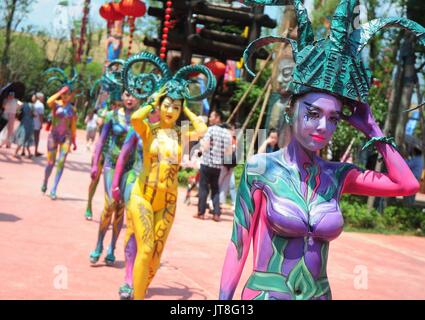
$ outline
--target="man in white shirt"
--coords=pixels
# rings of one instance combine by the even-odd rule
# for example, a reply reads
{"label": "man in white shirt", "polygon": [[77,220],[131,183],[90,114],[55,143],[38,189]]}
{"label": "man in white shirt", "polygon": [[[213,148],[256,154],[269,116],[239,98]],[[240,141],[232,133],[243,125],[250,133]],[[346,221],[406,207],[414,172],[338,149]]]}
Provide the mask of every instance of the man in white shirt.
{"label": "man in white shirt", "polygon": [[40,92],[38,92],[33,96],[34,108],[34,130],[35,152],[35,156],[37,157],[42,155],[43,154],[38,152],[38,149],[40,134],[43,122],[44,110],[44,94]]}

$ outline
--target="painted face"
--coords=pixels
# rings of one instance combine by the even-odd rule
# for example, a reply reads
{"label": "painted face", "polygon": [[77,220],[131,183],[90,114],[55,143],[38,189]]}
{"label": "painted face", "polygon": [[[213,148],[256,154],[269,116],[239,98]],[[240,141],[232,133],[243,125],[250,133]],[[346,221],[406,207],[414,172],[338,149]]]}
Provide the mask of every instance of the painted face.
{"label": "painted face", "polygon": [[163,122],[169,125],[174,125],[175,123],[178,119],[180,115],[182,107],[182,101],[180,100],[174,100],[169,97],[166,97],[163,101],[160,107],[160,117]]}
{"label": "painted face", "polygon": [[124,91],[122,95],[122,100],[124,105],[126,109],[132,110],[138,107],[139,103],[139,100],[126,91]]}
{"label": "painted face", "polygon": [[75,92],[68,92],[70,91],[67,92],[62,94],[61,99],[62,97],[62,101],[66,104],[67,104],[72,101],[75,96]]}
{"label": "painted face", "polygon": [[296,108],[294,116],[293,133],[298,142],[305,148],[311,151],[315,152],[326,146],[330,141],[340,119],[342,107],[342,102],[333,96],[323,93],[308,93],[297,100],[296,104]]}

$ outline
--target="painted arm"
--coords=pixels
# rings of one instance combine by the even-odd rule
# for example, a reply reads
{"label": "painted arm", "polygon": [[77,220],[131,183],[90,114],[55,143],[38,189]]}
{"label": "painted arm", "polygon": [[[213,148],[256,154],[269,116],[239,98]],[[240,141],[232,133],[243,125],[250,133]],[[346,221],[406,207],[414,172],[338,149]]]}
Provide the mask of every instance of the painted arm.
{"label": "painted arm", "polygon": [[159,102],[161,98],[166,94],[166,88],[164,85],[155,95],[155,97],[152,102],[147,104],[147,105],[142,107],[133,113],[131,119],[131,124],[134,129],[139,135],[144,142],[146,138],[146,131],[148,127],[147,123],[144,121],[149,115],[152,111],[159,108]]}
{"label": "painted arm", "polygon": [[56,107],[56,102],[61,96],[63,94],[69,91],[69,88],[66,86],[64,87],[56,93],[51,96],[47,101],[47,104],[49,108],[54,109],[55,105]]}
{"label": "painted arm", "polygon": [[[384,173],[377,172],[370,170],[363,172],[358,169],[352,169],[347,175],[342,191],[343,193],[347,193],[360,195],[393,197],[396,196],[407,196],[417,193],[419,189],[419,184],[402,156],[391,145],[381,142],[376,142],[375,146],[383,158],[388,172]],[[350,124],[365,134],[368,138],[375,137],[382,137],[383,133],[375,121],[368,105],[364,104],[356,103],[354,113],[346,119]]]}
{"label": "painted arm", "polygon": [[136,133],[132,130],[130,130],[126,137],[120,153],[118,158],[116,166],[112,184],[112,195],[115,201],[118,202],[122,199],[121,198],[120,181],[129,158],[132,152],[136,152],[138,140]]}
{"label": "painted arm", "polygon": [[77,124],[77,117],[76,110],[74,110],[75,113],[71,121],[71,139],[73,146],[73,147],[74,152],[77,148],[76,140]]}
{"label": "painted arm", "polygon": [[260,205],[259,203],[255,203],[251,194],[251,187],[246,173],[247,167],[243,173],[238,191],[231,240],[228,246],[222,271],[219,298],[221,300],[227,300],[232,299],[243,270],[249,251],[251,241],[255,227],[255,221],[257,221]]}
{"label": "painted arm", "polygon": [[184,102],[183,111],[193,126],[195,130],[188,131],[188,135],[189,141],[196,141],[198,140],[205,135],[208,129],[207,125],[206,125],[202,119],[201,119],[194,113],[188,108],[186,100]]}
{"label": "painted arm", "polygon": [[102,129],[102,131],[98,141],[96,144],[95,152],[94,152],[92,165],[91,174],[92,179],[95,179],[99,170],[98,165],[102,151],[103,148],[107,140],[109,134],[112,127],[112,121],[110,118],[105,124]]}
{"label": "painted arm", "polygon": [[148,104],[134,112],[131,117],[131,124],[134,129],[139,135],[142,139],[143,140],[145,140],[146,135],[146,131],[148,126],[145,120],[149,115],[154,108],[154,104],[152,103],[153,104]]}

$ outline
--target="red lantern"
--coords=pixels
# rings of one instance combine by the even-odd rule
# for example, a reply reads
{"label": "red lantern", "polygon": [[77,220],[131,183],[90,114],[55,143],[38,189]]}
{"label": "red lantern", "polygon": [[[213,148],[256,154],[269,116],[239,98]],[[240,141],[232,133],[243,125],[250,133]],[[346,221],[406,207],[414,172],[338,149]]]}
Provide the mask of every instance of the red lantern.
{"label": "red lantern", "polygon": [[171,15],[172,11],[172,8],[166,8],[165,12],[166,14]]}
{"label": "red lantern", "polygon": [[162,37],[163,40],[167,40],[168,38],[168,34],[163,34]]}
{"label": "red lantern", "polygon": [[146,12],[146,6],[143,1],[137,0],[123,0],[119,3],[118,4],[120,13],[126,16],[132,17],[136,17],[135,18],[144,16]]}
{"label": "red lantern", "polygon": [[164,60],[166,58],[166,54],[165,53],[161,53],[160,56],[160,58]]}
{"label": "red lantern", "polygon": [[118,4],[114,3],[109,3],[102,5],[99,10],[100,15],[106,20],[109,21],[114,21],[121,20],[125,17],[118,11]]}
{"label": "red lantern", "polygon": [[167,7],[171,7],[172,5],[172,1],[167,1],[166,4]]}
{"label": "red lantern", "polygon": [[210,69],[215,76],[218,81],[222,76],[224,76],[226,69],[226,65],[220,61],[214,60],[215,61],[210,61],[204,65]]}
{"label": "red lantern", "polygon": [[[215,76],[217,81],[223,76],[224,76],[226,69],[226,65],[223,63],[219,61],[215,60],[205,63],[204,66],[211,70],[211,71],[214,75]],[[191,77],[196,77],[200,74],[198,73],[192,73],[188,76]]]}
{"label": "red lantern", "polygon": [[164,29],[163,27],[163,32],[164,34],[168,34],[169,30],[166,26]]}
{"label": "red lantern", "polygon": [[166,16],[165,14],[165,20],[168,21],[172,18],[171,17],[168,13]]}
{"label": "red lantern", "polygon": [[161,47],[160,51],[161,53],[165,53],[166,52],[166,48],[165,47]]}

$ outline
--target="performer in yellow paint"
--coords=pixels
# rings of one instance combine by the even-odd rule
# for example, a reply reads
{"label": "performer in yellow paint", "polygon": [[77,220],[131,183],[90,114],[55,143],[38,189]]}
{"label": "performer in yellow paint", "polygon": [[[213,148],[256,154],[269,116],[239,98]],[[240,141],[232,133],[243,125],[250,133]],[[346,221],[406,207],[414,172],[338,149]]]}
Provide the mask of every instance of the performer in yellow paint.
{"label": "performer in yellow paint", "polygon": [[[129,59],[124,67],[123,74],[125,88],[134,96],[138,97],[137,89],[146,87],[148,83],[151,87],[160,88],[152,102],[136,111],[131,118],[131,124],[143,141],[143,169],[133,188],[127,210],[127,232],[125,242],[127,247],[129,240],[137,243],[137,253],[134,264],[133,275],[134,299],[144,299],[146,291],[160,264],[160,258],[174,219],[176,207],[178,182],[177,177],[180,164],[183,143],[200,139],[207,131],[207,125],[188,108],[187,101],[200,100],[204,99],[215,89],[216,83],[215,77],[209,69],[200,65],[182,67],[172,78],[166,64],[162,62],[161,72],[162,78],[157,74],[144,75],[140,81],[134,81],[135,77],[131,72],[131,68],[134,63],[146,60],[143,53]],[[192,96],[189,91],[189,83],[186,79],[196,73],[202,73],[207,77],[206,91],[197,96]],[[189,120],[195,130],[181,130],[181,141],[179,141],[179,132],[175,129],[182,112]],[[151,126],[146,120],[149,115],[158,109],[160,113],[159,125]],[[139,84],[133,87],[129,82]]]}

